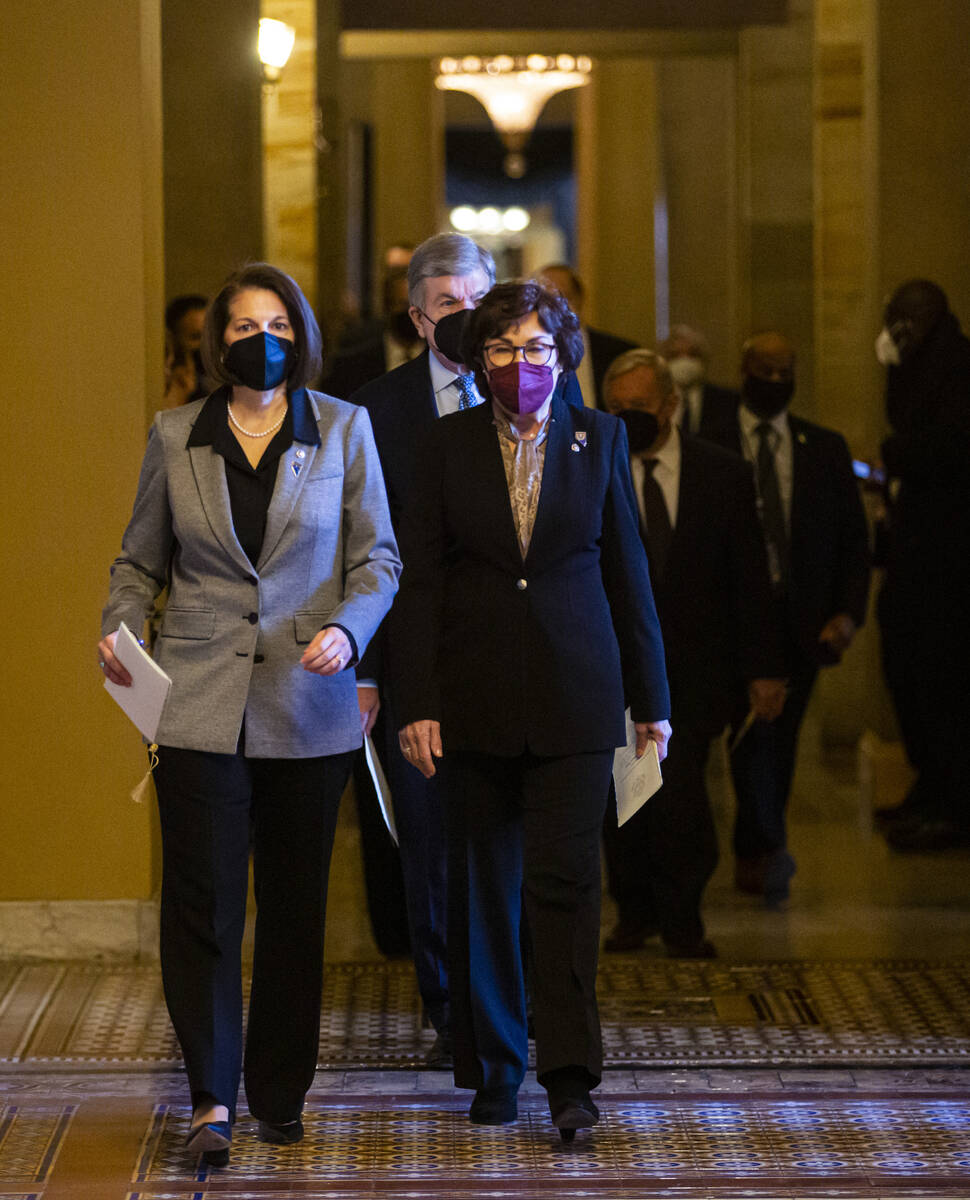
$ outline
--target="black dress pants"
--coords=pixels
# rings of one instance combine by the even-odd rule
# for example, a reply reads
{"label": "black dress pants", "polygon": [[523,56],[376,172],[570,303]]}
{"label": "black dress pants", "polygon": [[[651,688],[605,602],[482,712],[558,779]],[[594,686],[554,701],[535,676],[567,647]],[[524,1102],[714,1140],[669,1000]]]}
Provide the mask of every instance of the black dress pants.
{"label": "black dress pants", "polygon": [[567,1065],[585,1069],[590,1087],[600,1082],[603,1051],[595,991],[600,923],[600,833],[613,762],[613,750],[547,759],[529,754],[511,758],[451,750],[440,762],[445,787],[449,850],[449,947],[452,1025],[456,1086],[468,1088],[520,1085],[529,1059],[520,926],[525,905],[532,969],[532,994],[538,1081]]}
{"label": "black dress pants", "polygon": [[781,715],[773,722],[755,721],[731,754],[731,770],[737,805],[733,842],[737,858],[752,859],[787,848],[786,813],[794,773],[800,728],[819,668],[805,659],[790,668],[788,692]]}
{"label": "black dress pants", "polygon": [[384,765],[392,798],[399,842],[404,904],[411,950],[419,991],[426,1014],[437,1032],[446,1033],[450,1027],[447,957],[447,857],[445,823],[439,774],[427,780],[401,753],[398,737],[399,724],[389,698],[384,708]]}
{"label": "black dress pants", "polygon": [[663,785],[630,820],[618,828],[614,794],[612,788],[604,823],[604,843],[609,890],[616,902],[620,919],[656,928],[667,944],[692,947],[704,939],[704,927],[700,913],[703,891],[716,866],[718,857],[717,839],[705,779],[705,768],[712,734],[708,729],[696,730],[678,719],[676,712],[671,716],[674,730],[662,768]]}
{"label": "black dress pants", "polygon": [[315,1071],[318,1049],[325,913],[329,867],[339,803],[350,769],[353,753],[304,759],[261,759],[160,746],[155,776],[161,821],[163,856],[160,951],[166,1003],[181,1047],[194,1104],[208,1096],[235,1112],[243,1056],[241,948],[245,919],[251,839],[257,906],[253,971],[244,1068],[247,1099],[252,1115],[267,1122],[282,1123],[298,1117]]}

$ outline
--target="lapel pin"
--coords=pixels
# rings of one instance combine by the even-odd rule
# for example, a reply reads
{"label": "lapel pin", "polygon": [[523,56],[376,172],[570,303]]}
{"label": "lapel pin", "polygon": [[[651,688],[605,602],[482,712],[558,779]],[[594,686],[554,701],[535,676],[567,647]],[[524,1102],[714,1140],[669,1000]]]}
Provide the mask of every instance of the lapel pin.
{"label": "lapel pin", "polygon": [[301,448],[297,448],[295,452],[296,457],[301,460],[305,458],[306,454],[305,450]]}
{"label": "lapel pin", "polygon": [[298,477],[302,469],[303,463],[297,460],[291,461],[291,470],[295,478]]}
{"label": "lapel pin", "polygon": [[797,435],[797,439],[799,443],[803,445],[808,441],[804,432],[799,432]]}
{"label": "lapel pin", "polygon": [[577,431],[573,434],[576,440],[580,445],[585,446],[587,438],[587,435],[585,431]]}
{"label": "lapel pin", "polygon": [[578,444],[574,442],[571,446],[571,450],[574,452],[579,452],[581,448]]}

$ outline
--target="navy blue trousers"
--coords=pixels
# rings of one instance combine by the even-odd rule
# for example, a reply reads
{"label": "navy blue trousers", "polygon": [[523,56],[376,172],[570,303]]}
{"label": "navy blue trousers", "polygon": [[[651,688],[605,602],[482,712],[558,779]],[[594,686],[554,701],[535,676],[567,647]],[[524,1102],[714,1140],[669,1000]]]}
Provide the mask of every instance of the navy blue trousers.
{"label": "navy blue trousers", "polygon": [[602,1069],[602,1046],[595,990],[600,930],[600,833],[613,763],[613,750],[546,759],[528,753],[512,758],[448,750],[440,763],[446,799],[449,847],[449,955],[451,970],[451,1004],[456,1086],[468,1088],[520,1085],[529,1059],[521,926],[524,915],[528,935],[538,1079],[564,1066],[585,1068],[590,1087],[599,1083]]}

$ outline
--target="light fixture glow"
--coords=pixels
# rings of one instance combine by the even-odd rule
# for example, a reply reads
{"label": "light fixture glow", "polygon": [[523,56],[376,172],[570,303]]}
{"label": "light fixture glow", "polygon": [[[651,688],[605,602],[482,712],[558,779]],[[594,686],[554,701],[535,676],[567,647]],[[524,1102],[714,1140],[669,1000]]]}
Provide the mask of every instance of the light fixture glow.
{"label": "light fixture glow", "polygon": [[520,232],[527,228],[531,219],[529,214],[525,209],[518,206],[514,206],[505,210],[502,216],[502,221],[505,229],[511,232]]}
{"label": "light fixture glow", "polygon": [[269,84],[276,84],[292,52],[295,41],[295,30],[284,22],[268,18],[263,18],[259,20],[258,53],[263,68],[264,80]]}
{"label": "light fixture glow", "polygon": [[506,171],[511,174],[520,175],[525,168],[521,153],[544,105],[553,94],[587,84],[592,67],[589,56],[574,57],[564,54],[555,57],[534,54],[516,58],[506,54],[484,59],[469,55],[458,61],[452,58],[439,61],[435,84],[439,89],[463,91],[475,97],[482,104],[507,148]]}
{"label": "light fixture glow", "polygon": [[468,234],[477,230],[478,226],[478,213],[469,206],[460,206],[453,209],[450,214],[450,220],[453,227],[460,232]]}

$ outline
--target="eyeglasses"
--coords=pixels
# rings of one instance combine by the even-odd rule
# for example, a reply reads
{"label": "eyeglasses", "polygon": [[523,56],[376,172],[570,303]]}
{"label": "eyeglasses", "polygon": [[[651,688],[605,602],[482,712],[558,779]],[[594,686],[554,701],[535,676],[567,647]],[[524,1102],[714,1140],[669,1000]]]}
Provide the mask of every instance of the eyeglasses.
{"label": "eyeglasses", "polygon": [[532,342],[524,346],[516,346],[503,342],[498,342],[484,347],[484,357],[487,364],[496,369],[511,364],[520,352],[524,361],[530,365],[539,366],[547,365],[557,350],[554,343]]}

